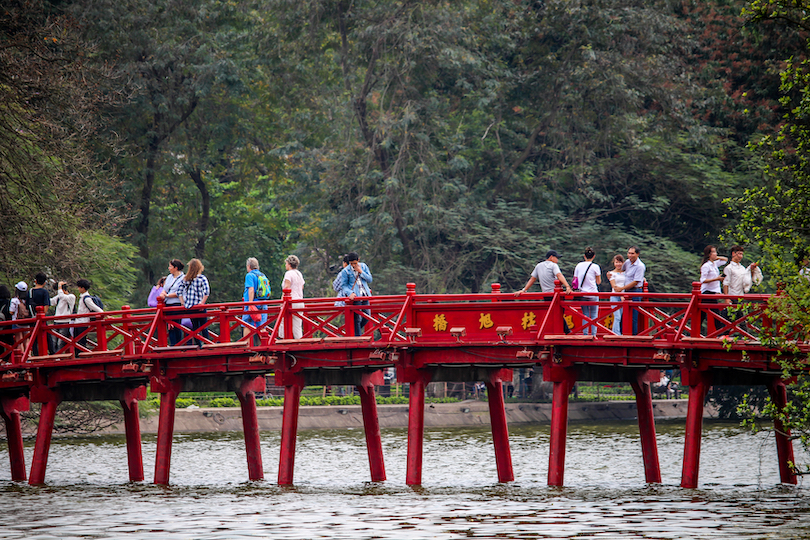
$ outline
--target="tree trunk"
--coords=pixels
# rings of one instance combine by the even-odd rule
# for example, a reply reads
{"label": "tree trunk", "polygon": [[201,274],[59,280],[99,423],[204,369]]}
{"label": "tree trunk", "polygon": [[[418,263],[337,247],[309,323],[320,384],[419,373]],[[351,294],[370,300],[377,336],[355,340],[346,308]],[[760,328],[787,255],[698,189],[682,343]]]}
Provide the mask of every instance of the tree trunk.
{"label": "tree trunk", "polygon": [[195,247],[195,257],[201,260],[204,259],[206,243],[207,231],[210,219],[210,194],[201,172],[199,168],[191,168],[188,173],[200,192],[202,200],[201,214],[199,228],[199,234],[197,243]]}

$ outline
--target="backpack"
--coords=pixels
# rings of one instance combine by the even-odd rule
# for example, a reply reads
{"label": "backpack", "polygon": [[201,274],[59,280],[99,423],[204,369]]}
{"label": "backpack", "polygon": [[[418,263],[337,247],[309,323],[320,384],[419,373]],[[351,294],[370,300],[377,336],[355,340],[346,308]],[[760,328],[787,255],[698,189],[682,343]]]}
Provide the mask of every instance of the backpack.
{"label": "backpack", "polygon": [[31,317],[30,309],[27,304],[28,299],[19,298],[19,301],[17,311],[17,319],[26,319]]}
{"label": "backpack", "polygon": [[266,300],[270,298],[271,292],[271,287],[268,279],[265,274],[261,272],[257,272],[258,286],[256,292],[256,299],[261,300]]}
{"label": "backpack", "polygon": [[101,299],[96,295],[89,295],[83,300],[85,303],[87,298],[91,299],[103,312],[104,308],[104,305]]}

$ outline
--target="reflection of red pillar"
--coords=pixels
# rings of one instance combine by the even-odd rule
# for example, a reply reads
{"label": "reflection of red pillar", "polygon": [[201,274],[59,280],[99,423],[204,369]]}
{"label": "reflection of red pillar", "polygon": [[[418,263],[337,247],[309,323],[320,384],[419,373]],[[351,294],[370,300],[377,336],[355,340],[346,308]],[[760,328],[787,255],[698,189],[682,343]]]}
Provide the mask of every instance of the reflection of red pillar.
{"label": "reflection of red pillar", "polygon": [[36,399],[42,403],[30,476],[29,477],[29,484],[34,485],[39,485],[44,483],[45,476],[55,416],[58,406],[61,401],[61,396],[54,390],[44,389],[43,393],[47,394],[47,399]]}
{"label": "reflection of red pillar", "polygon": [[[781,483],[797,484],[797,476],[792,464],[795,463],[792,442],[790,438],[790,430],[785,427],[782,421],[778,419],[774,419],[774,426]],[[787,403],[787,395],[785,383],[781,380],[773,380],[768,384],[768,388],[772,401],[780,411],[784,409]]]}
{"label": "reflection of red pillar", "polygon": [[514,476],[509,442],[508,429],[503,396],[503,378],[512,378],[512,370],[504,369],[496,372],[491,375],[489,380],[485,382],[487,390],[491,425],[495,452],[496,464],[499,482],[509,482],[514,480]]}
{"label": "reflection of red pillar", "polygon": [[30,404],[28,398],[24,397],[13,398],[4,396],[0,400],[0,413],[4,420],[6,429],[12,481],[26,481],[27,476],[25,467],[24,448],[21,426],[20,412],[30,410]]}
{"label": "reflection of red pillar", "polygon": [[258,424],[255,391],[265,391],[266,385],[265,379],[262,375],[245,380],[236,393],[240,403],[241,408],[249,477],[250,480],[260,480],[264,478],[261,452],[260,437]]}
{"label": "reflection of red pillar", "polygon": [[364,426],[371,476],[371,480],[376,482],[386,480],[386,476],[379,423],[375,395],[374,384],[383,384],[382,371],[378,371],[368,374],[364,374],[361,384],[357,386],[360,395]]}
{"label": "reflection of red pillar", "polygon": [[181,380],[169,380],[153,378],[151,384],[152,390],[161,393],[156,451],[154,484],[168,485],[169,481],[170,466],[176,401],[181,389]]}
{"label": "reflection of red pillar", "polygon": [[548,486],[562,486],[563,484],[568,416],[568,397],[576,381],[576,370],[569,368],[565,368],[546,363],[543,370],[544,378],[554,383],[550,432],[550,440],[548,480]]}
{"label": "reflection of red pillar", "polygon": [[647,375],[659,379],[659,373],[656,369],[654,374],[650,372],[645,372],[640,375],[637,381],[630,382],[635,393],[642,450],[646,483],[661,483],[661,475],[659,463],[654,417],[653,413],[651,385]]}
{"label": "reflection of red pillar", "polygon": [[276,373],[277,381],[282,380],[285,387],[281,436],[278,481],[278,485],[292,485],[293,479],[297,432],[301,391],[304,386],[304,382],[302,377],[291,374],[283,373],[283,379],[279,378],[280,373]]}
{"label": "reflection of red pillar", "polygon": [[710,377],[708,373],[702,371],[682,370],[682,378],[689,387],[688,407],[685,434],[685,443],[681,487],[693,489],[697,487],[698,480],[704,401],[710,387]]}
{"label": "reflection of red pillar", "polygon": [[406,485],[421,485],[423,453],[424,425],[424,414],[425,392],[426,386],[430,380],[431,373],[413,370],[409,373],[403,372],[409,382],[409,410],[407,456]]}
{"label": "reflection of red pillar", "polygon": [[124,390],[120,401],[124,416],[125,431],[127,452],[129,477],[130,481],[135,482],[139,482],[144,480],[144,474],[142,454],[142,445],[139,418],[139,410],[138,401],[146,398],[146,389],[144,385],[133,389],[128,388]]}

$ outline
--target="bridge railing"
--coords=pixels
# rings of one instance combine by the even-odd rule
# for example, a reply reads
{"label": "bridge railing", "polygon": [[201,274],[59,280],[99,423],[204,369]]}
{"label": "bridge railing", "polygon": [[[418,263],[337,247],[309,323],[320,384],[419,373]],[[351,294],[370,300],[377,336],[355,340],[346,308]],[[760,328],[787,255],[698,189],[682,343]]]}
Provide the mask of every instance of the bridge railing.
{"label": "bridge railing", "polygon": [[[575,293],[567,295],[558,287],[554,293],[525,293],[520,296],[500,292],[500,286],[494,283],[492,292],[480,294],[417,294],[414,286],[409,283],[406,294],[364,298],[370,304],[362,305],[339,298],[309,298],[293,301],[285,290],[284,298],[251,303],[238,302],[206,305],[206,312],[190,313],[179,307],[124,309],[87,316],[89,323],[76,323],[74,318],[46,316],[42,310],[27,320],[0,322],[0,364],[23,364],[60,362],[97,357],[177,354],[191,347],[210,350],[227,347],[290,349],[310,347],[317,343],[325,347],[355,346],[362,343],[377,347],[480,343],[502,343],[539,344],[571,339],[599,342],[664,340],[675,343],[736,341],[753,345],[768,322],[764,313],[769,295],[746,295],[738,305],[726,305],[724,301],[738,302],[742,299],[724,295],[701,295],[697,283],[691,293],[632,293],[615,302],[612,293]],[[622,311],[622,332],[613,332],[610,320]],[[170,329],[180,330],[180,342],[171,347],[168,338]],[[355,317],[365,322],[359,335],[355,335]],[[637,311],[638,331],[633,335],[632,312]],[[596,336],[583,336],[585,328],[596,327]],[[588,306],[599,308],[596,317],[588,315]],[[294,322],[301,320],[299,336]],[[257,322],[249,317],[259,315]]]}

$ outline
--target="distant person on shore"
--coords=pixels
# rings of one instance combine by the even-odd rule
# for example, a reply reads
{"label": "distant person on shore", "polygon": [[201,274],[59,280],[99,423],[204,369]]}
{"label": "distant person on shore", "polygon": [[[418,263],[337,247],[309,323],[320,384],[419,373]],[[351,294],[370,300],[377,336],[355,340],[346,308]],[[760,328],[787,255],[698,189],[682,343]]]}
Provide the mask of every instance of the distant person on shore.
{"label": "distant person on shore", "polygon": [[[165,299],[163,304],[167,307],[180,307],[182,304],[179,294],[185,275],[182,271],[185,265],[178,259],[174,259],[169,262],[168,267],[169,272],[164,281],[163,290],[158,297]],[[168,330],[168,341],[171,346],[175,345],[182,339],[183,333],[183,329],[169,325]],[[179,324],[181,321],[175,321]]]}
{"label": "distant person on shore", "polygon": [[[625,273],[625,284],[622,289],[623,292],[642,292],[645,278],[646,267],[639,257],[641,252],[637,246],[631,246],[628,250],[627,254],[628,258],[623,265],[623,270]],[[631,308],[632,314],[632,321],[633,335],[638,335],[638,310]],[[640,302],[642,297],[630,297],[633,302]]]}
{"label": "distant person on shore", "polygon": [[[300,300],[304,298],[303,292],[305,281],[302,274],[298,269],[300,262],[298,257],[294,255],[290,255],[285,260],[285,274],[282,283],[282,289],[291,289],[291,300]],[[294,339],[301,339],[303,335],[303,320],[298,316],[293,315],[292,320],[292,331]],[[291,304],[293,309],[303,309],[304,303],[299,302],[295,302]],[[282,320],[282,325],[279,330],[279,337],[284,339],[284,326]]]}
{"label": "distant person on shore", "polygon": [[[625,282],[625,274],[622,269],[624,261],[624,257],[619,253],[612,258],[613,270],[607,272],[606,276],[609,281],[611,286],[612,293],[622,293]],[[622,314],[623,308],[620,307],[614,311],[613,316],[612,330],[615,335],[622,335]],[[611,302],[621,302],[623,297],[613,294],[610,298]],[[614,303],[610,308],[616,308]]]}
{"label": "distant person on shore", "polygon": [[[341,296],[345,297],[355,305],[369,305],[369,301],[364,299],[372,296],[370,285],[373,279],[372,275],[367,265],[359,261],[359,255],[355,252],[351,252],[346,255],[348,265],[343,269],[339,275],[341,279]],[[361,336],[367,323],[367,319],[360,313],[354,313],[354,322],[355,336]],[[363,310],[364,313],[368,314],[369,310]]]}
{"label": "distant person on shore", "polygon": [[[204,267],[199,259],[193,258],[188,263],[188,270],[184,277],[180,287],[179,296],[185,308],[185,313],[191,320],[193,330],[195,331],[204,326],[208,318],[204,316],[206,310],[204,306],[210,294],[210,285],[207,277],[203,275]],[[200,330],[199,337],[209,340],[209,332],[207,327]],[[194,338],[197,345],[202,346],[202,340]]]}
{"label": "distant person on shore", "polygon": [[[601,283],[601,268],[594,262],[595,254],[594,250],[589,246],[584,253],[584,261],[577,264],[574,271],[574,278],[577,282],[579,291],[590,293],[598,293],[598,287]],[[582,305],[582,311],[583,315],[592,320],[598,319],[598,304],[592,305]],[[597,325],[586,325],[583,330],[583,334],[588,335],[597,335]],[[581,300],[589,302],[598,302],[598,296],[583,296]]]}

